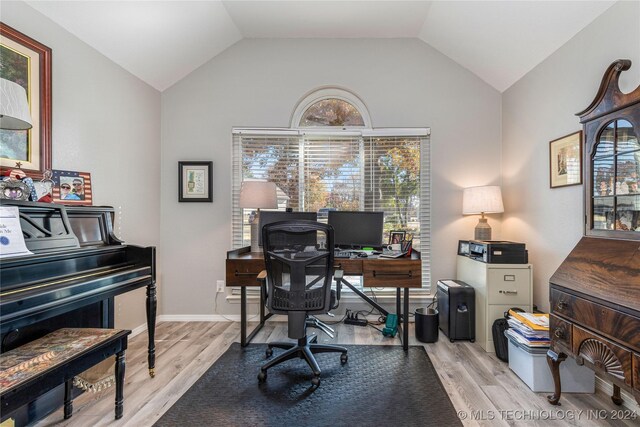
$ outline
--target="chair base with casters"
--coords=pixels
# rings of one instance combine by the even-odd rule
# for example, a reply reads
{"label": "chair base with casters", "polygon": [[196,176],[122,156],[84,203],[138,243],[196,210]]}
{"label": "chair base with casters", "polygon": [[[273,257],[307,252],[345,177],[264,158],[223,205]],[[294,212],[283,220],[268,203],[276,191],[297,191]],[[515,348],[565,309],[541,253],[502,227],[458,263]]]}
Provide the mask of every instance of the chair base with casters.
{"label": "chair base with casters", "polygon": [[298,339],[297,344],[292,342],[279,342],[269,343],[266,352],[267,357],[273,356],[273,348],[285,349],[286,351],[263,365],[260,369],[258,376],[259,382],[264,382],[267,377],[267,370],[272,367],[288,360],[293,359],[298,357],[305,360],[312,370],[314,375],[311,383],[315,386],[320,386],[320,380],[321,370],[314,354],[321,353],[337,352],[341,353],[340,360],[343,365],[348,361],[347,349],[341,346],[317,343],[317,336],[313,335],[312,337],[305,337]]}

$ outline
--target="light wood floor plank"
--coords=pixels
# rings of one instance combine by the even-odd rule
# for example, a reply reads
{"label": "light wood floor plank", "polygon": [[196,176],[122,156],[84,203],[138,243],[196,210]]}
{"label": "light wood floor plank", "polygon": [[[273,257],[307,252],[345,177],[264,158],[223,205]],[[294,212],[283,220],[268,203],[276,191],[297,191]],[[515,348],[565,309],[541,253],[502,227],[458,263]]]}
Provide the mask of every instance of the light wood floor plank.
{"label": "light wood floor plank", "polygon": [[[149,378],[146,363],[147,336],[144,332],[131,339],[128,347],[125,387],[125,414],[123,419],[116,422],[113,418],[114,390],[110,389],[96,394],[85,393],[74,401],[74,416],[64,422],[61,409],[38,423],[37,426],[151,426],[233,343],[239,341],[239,322],[163,322],[158,324],[156,335],[156,378]],[[484,352],[478,345],[465,342],[450,343],[442,334],[436,344],[422,344],[416,340],[411,324],[409,345],[423,345],[430,358],[443,385],[457,411],[463,411],[469,418],[462,420],[465,426],[529,425],[534,426],[596,426],[639,425],[638,421],[588,420],[585,415],[580,419],[530,421],[500,420],[500,411],[506,414],[519,410],[531,415],[561,411],[573,412],[603,410],[608,412],[622,409],[614,405],[602,392],[593,395],[575,394],[562,394],[562,407],[552,407],[546,400],[546,393],[534,393],[493,354]],[[400,345],[399,339],[386,337],[373,328],[340,324],[333,324],[336,337],[333,341],[317,330],[309,330],[318,334],[319,341],[340,344]],[[286,321],[269,321],[255,337],[254,342],[288,341]],[[492,414],[497,419],[489,420]],[[341,319],[325,318],[330,321]],[[428,405],[428,395],[424,402]],[[248,328],[255,326],[253,321]]]}

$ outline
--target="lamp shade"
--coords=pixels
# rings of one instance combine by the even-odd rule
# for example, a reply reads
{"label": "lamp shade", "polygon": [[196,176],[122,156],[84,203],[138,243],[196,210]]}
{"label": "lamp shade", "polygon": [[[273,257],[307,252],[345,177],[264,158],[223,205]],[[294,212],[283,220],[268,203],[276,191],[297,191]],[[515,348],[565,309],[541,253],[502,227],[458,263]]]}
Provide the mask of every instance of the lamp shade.
{"label": "lamp shade", "polygon": [[256,181],[244,181],[242,185],[240,193],[239,207],[242,208],[265,209],[274,209],[278,207],[277,202],[276,184],[272,182]]}
{"label": "lamp shade", "polygon": [[32,124],[26,92],[24,88],[16,83],[0,78],[0,129],[15,130],[26,130],[32,128]]}
{"label": "lamp shade", "polygon": [[463,194],[463,214],[466,215],[470,214],[493,213],[500,213],[504,212],[504,208],[501,193],[501,188],[498,186],[479,186],[477,187],[465,188]]}

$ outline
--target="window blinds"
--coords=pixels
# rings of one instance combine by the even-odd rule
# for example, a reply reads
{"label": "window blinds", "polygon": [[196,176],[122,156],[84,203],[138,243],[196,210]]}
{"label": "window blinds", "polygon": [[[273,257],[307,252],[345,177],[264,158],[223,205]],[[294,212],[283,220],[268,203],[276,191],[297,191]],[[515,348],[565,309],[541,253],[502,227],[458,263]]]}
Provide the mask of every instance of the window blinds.
{"label": "window blinds", "polygon": [[414,130],[407,132],[391,129],[385,129],[374,134],[355,131],[330,132],[269,129],[234,130],[233,141],[232,239],[234,247],[247,246],[250,239],[249,217],[252,210],[238,208],[241,183],[245,180],[263,180],[275,182],[277,186],[279,209],[291,208],[295,211],[317,211],[323,208],[333,208],[341,210],[385,211],[384,242],[391,230],[406,230],[413,238],[414,247],[422,252],[423,287],[429,288],[430,280],[429,260],[430,256],[429,233],[430,225],[429,144],[427,132]]}

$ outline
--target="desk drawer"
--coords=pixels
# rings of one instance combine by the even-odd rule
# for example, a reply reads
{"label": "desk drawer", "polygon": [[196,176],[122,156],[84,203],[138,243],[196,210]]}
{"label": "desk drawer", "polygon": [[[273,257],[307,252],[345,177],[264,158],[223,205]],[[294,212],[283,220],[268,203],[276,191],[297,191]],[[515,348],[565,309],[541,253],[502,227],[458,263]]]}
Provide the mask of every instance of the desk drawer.
{"label": "desk drawer", "polygon": [[564,347],[566,349],[570,352],[572,352],[572,324],[564,320],[552,314],[551,313],[549,321],[550,321],[549,330],[550,335],[553,345],[554,349],[557,349],[556,345],[560,347]]}
{"label": "desk drawer", "polygon": [[493,268],[488,270],[487,274],[488,292],[488,300],[492,304],[508,304],[514,306],[521,304],[529,304],[531,298],[530,269],[511,269]]}
{"label": "desk drawer", "polygon": [[421,287],[421,264],[420,260],[406,260],[391,259],[387,260],[369,260],[363,263],[364,287],[398,287],[417,288]]}
{"label": "desk drawer", "polygon": [[632,384],[632,353],[628,350],[619,346],[611,341],[590,332],[573,324],[573,351],[576,356],[589,362],[599,370],[608,374],[622,381],[630,387]]}
{"label": "desk drawer", "polygon": [[363,261],[360,259],[352,259],[341,258],[337,259],[334,259],[334,269],[344,270],[344,276],[361,276],[363,271]]}
{"label": "desk drawer", "polygon": [[257,280],[257,276],[265,267],[264,260],[259,259],[245,260],[240,260],[228,259],[226,262],[226,286],[259,286],[259,282]]}
{"label": "desk drawer", "polygon": [[574,321],[598,332],[615,341],[632,348],[640,353],[640,319],[630,315],[591,301],[551,288],[551,308],[553,313],[574,320]]}

